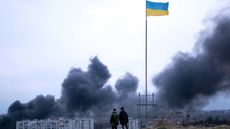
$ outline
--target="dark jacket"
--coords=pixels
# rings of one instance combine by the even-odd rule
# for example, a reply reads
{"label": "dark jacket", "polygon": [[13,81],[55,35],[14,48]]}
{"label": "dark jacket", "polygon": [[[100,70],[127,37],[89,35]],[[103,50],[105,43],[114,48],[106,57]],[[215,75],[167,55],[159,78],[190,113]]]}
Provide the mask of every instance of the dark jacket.
{"label": "dark jacket", "polygon": [[116,111],[113,111],[110,117],[110,122],[111,126],[118,126],[119,122],[119,120],[118,115]]}
{"label": "dark jacket", "polygon": [[125,125],[129,122],[128,118],[128,114],[123,110],[121,110],[119,114],[119,120],[121,125]]}

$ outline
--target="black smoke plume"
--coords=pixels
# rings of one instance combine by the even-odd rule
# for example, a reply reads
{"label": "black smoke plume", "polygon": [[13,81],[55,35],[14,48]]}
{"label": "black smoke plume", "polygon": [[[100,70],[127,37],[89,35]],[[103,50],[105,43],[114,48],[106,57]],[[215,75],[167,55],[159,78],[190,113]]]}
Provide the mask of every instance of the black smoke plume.
{"label": "black smoke plume", "polygon": [[118,93],[118,102],[121,106],[126,107],[128,108],[129,114],[133,115],[134,116],[136,112],[136,107],[138,98],[137,97],[136,91],[138,87],[138,81],[137,77],[136,77],[129,73],[126,73],[126,75],[118,79],[115,84],[115,88],[117,89]]}
{"label": "black smoke plume", "polygon": [[[106,84],[111,76],[107,67],[96,57],[95,57],[90,60],[91,62],[86,72],[78,68],[72,68],[68,74],[66,80],[65,78],[62,84],[62,93],[60,99],[55,100],[54,96],[48,95],[47,96],[39,95],[34,99],[26,103],[22,103],[18,100],[11,104],[8,109],[8,113],[4,115],[0,115],[0,129],[16,129],[16,121],[28,119],[30,120],[35,119],[42,119],[60,117],[74,117],[75,115],[87,117],[89,114],[98,115],[102,115],[108,113],[116,106],[125,106],[126,109],[131,109],[136,106],[134,99],[137,96],[136,93],[138,82],[137,78],[129,73],[127,73],[124,77],[119,79],[116,83],[116,87],[117,91],[113,90],[112,86]],[[123,102],[127,102],[124,105]]]}
{"label": "black smoke plume", "polygon": [[195,55],[191,53],[185,53],[179,52],[173,59],[173,63],[169,65],[169,66],[153,79],[154,84],[158,87],[159,91],[158,95],[159,101],[171,108],[175,109],[179,109],[200,108],[206,104],[207,104],[207,99],[215,95],[219,92],[230,89],[230,39],[230,18],[223,15],[219,17],[215,17],[212,21],[214,25],[212,28],[208,28],[200,37],[198,41],[195,49],[199,50]]}
{"label": "black smoke plume", "polygon": [[136,92],[138,85],[138,79],[136,77],[129,73],[128,72],[125,76],[117,80],[115,84],[115,88],[117,89],[118,93],[120,99],[124,99],[128,97],[129,97],[130,93],[131,94],[137,93]]}
{"label": "black smoke plume", "polygon": [[[64,81],[62,85],[62,94],[61,99],[68,111],[78,111],[83,112],[90,111],[88,110],[94,108],[99,111],[101,110],[106,110],[103,108],[111,108],[114,103],[116,96],[114,92],[112,91],[112,87],[110,86],[105,86],[105,84],[110,77],[111,76],[106,66],[99,61],[98,58],[94,58],[90,61],[92,62],[89,66],[87,72],[84,72],[80,69],[72,69],[67,77]],[[100,106],[100,110],[99,109]]]}
{"label": "black smoke plume", "polygon": [[19,101],[14,101],[16,102],[12,103],[8,109],[8,113],[7,114],[0,117],[0,128],[3,129],[15,129],[16,127],[16,121],[26,119],[43,119],[56,114],[56,112],[60,110],[60,108],[53,96],[49,95],[46,96],[40,95],[34,99],[24,104]]}

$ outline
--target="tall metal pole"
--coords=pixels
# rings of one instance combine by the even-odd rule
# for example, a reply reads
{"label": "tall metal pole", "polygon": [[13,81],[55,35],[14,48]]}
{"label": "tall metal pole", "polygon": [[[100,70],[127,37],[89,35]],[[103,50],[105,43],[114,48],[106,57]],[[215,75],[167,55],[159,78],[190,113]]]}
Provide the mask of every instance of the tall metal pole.
{"label": "tall metal pole", "polygon": [[146,13],[145,18],[145,92],[146,96],[145,97],[146,101],[145,99],[146,103],[146,120],[147,118],[147,105],[148,107],[147,102],[147,96],[148,98],[147,91],[147,58],[148,60],[147,55],[148,55],[147,51],[148,53],[147,48],[147,11],[145,10]]}
{"label": "tall metal pole", "polygon": [[152,107],[153,111],[152,109],[153,113],[153,119],[155,115],[154,110],[155,112],[154,107],[155,107],[154,104],[154,93],[152,93]]}
{"label": "tall metal pole", "polygon": [[140,115],[141,107],[140,109],[141,100],[141,96],[139,91],[139,99],[138,112],[138,119],[140,119]]}

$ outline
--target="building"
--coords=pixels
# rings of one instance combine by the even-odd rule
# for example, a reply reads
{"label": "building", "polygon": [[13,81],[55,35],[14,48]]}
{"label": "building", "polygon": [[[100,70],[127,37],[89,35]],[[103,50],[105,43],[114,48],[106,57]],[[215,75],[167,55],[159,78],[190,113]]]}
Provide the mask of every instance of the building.
{"label": "building", "polygon": [[27,120],[17,121],[16,124],[16,129],[94,129],[94,119],[92,118],[74,119],[69,119],[62,118],[58,119],[53,119],[35,120]]}

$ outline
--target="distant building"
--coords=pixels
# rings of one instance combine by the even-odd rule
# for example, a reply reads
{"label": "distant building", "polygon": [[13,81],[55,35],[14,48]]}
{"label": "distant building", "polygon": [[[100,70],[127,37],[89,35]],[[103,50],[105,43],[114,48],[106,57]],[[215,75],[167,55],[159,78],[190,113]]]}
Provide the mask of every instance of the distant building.
{"label": "distant building", "polygon": [[93,118],[75,119],[69,119],[62,118],[58,119],[53,119],[35,120],[27,120],[17,121],[16,124],[16,129],[94,129],[94,120]]}

